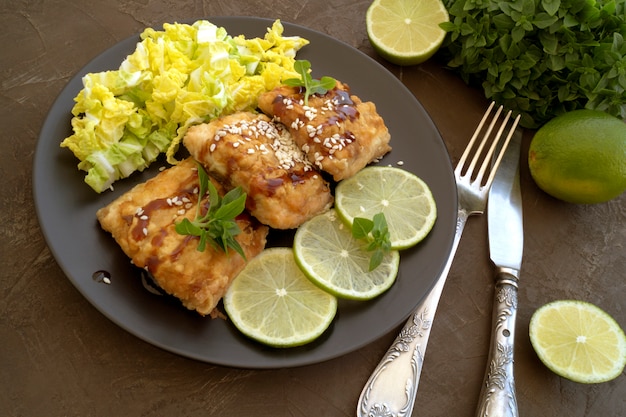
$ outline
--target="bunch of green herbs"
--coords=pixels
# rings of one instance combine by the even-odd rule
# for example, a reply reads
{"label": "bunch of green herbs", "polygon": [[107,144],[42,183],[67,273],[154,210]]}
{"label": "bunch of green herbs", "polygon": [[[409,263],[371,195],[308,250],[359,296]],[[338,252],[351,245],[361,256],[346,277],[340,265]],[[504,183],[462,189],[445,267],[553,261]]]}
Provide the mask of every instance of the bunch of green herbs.
{"label": "bunch of green herbs", "polygon": [[448,33],[440,51],[448,66],[458,71],[467,84],[482,86],[486,97],[522,114],[522,125],[529,128],[537,128],[558,114],[580,108],[601,110],[626,120],[626,4],[625,0],[443,0],[450,15],[450,22],[440,24]]}

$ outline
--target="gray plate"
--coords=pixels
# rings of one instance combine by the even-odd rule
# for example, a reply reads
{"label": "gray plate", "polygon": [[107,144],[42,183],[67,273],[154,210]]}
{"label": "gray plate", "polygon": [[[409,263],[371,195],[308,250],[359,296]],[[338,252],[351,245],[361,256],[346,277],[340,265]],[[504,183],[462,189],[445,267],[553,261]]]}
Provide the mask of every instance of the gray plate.
{"label": "gray plate", "polygon": [[[34,197],[40,224],[47,242],[58,263],[72,283],[91,304],[116,324],[149,343],[179,355],[219,365],[248,368],[276,368],[298,366],[324,361],[355,350],[386,334],[403,322],[433,285],[450,251],[456,220],[456,195],[451,163],[439,132],[422,106],[395,76],[365,54],[331,37],[304,27],[283,23],[286,36],[299,35],[312,41],[298,53],[298,58],[311,60],[314,77],[328,75],[349,84],[352,92],[366,101],[373,101],[391,131],[393,150],[380,164],[393,164],[404,160],[403,168],[413,172],[426,181],[432,189],[438,207],[438,219],[430,235],[416,247],[401,253],[401,265],[397,281],[389,291],[375,300],[364,302],[340,301],[338,314],[333,324],[321,338],[306,346],[287,349],[273,349],[246,339],[228,321],[203,318],[185,309],[175,300],[148,292],[142,283],[140,271],[132,266],[110,235],[101,230],[95,217],[95,212],[135,185],[155,175],[162,163],[157,162],[148,170],[115,183],[115,191],[98,194],[83,182],[84,173],[77,170],[77,161],[70,151],[59,147],[60,142],[71,133],[71,113],[73,99],[82,87],[81,78],[85,73],[117,68],[124,58],[134,50],[138,35],[126,39],[101,54],[84,67],[67,85],[54,103],[41,130],[34,158]],[[249,17],[215,17],[208,20],[226,28],[229,34],[262,37],[273,21]],[[292,234],[272,232],[270,238],[270,245],[289,244]],[[98,270],[110,273],[111,284],[107,285],[93,277]]]}

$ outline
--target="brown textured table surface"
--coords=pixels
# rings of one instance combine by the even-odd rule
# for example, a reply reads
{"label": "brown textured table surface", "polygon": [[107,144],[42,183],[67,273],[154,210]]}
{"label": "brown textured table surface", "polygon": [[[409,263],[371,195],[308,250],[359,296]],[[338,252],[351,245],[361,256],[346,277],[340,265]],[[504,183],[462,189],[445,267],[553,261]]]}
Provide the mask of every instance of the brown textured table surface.
{"label": "brown textured table surface", "polygon": [[[393,339],[395,332],[353,353],[315,365],[275,370],[245,370],[216,366],[177,356],[146,343],[109,321],[82,297],[57,265],[41,234],[32,197],[32,160],[40,128],[53,101],[72,76],[91,59],[114,44],[150,26],[160,28],[162,23],[230,15],[259,16],[299,24],[328,34],[379,60],[414,93],[430,114],[441,133],[454,163],[487,104],[481,92],[468,87],[434,59],[420,66],[400,69],[377,58],[367,39],[364,20],[369,1],[331,0],[325,2],[280,0],[178,1],[166,0],[30,1],[4,0],[0,6],[0,125],[2,129],[0,160],[1,197],[0,252],[0,416],[353,416],[364,383]],[[595,385],[581,385],[555,376],[541,364],[531,347],[527,333],[530,316],[538,306],[555,299],[582,299],[599,305],[626,327],[626,195],[606,204],[583,206],[558,202],[536,188],[522,159],[525,243],[517,326],[515,369],[520,416],[626,416],[626,377]],[[473,416],[484,372],[490,328],[493,285],[486,240],[486,217],[469,220],[438,309],[413,416]],[[525,154],[532,132],[526,133],[522,150]]]}

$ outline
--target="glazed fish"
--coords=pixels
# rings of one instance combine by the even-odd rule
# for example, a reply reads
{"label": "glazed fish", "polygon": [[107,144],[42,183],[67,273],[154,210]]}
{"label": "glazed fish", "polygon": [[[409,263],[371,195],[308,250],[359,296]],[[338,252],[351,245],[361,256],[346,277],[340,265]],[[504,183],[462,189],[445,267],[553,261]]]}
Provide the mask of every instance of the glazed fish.
{"label": "glazed fish", "polygon": [[266,115],[247,112],[240,112],[217,119],[211,122],[190,127],[183,140],[184,145],[195,159],[202,163],[205,168],[228,188],[242,187],[248,196],[246,207],[250,213],[262,223],[276,229],[289,229],[296,228],[307,220],[331,207],[333,200],[329,185],[320,173],[307,159],[283,125],[273,123]]}
{"label": "glazed fish", "polygon": [[337,82],[336,87],[322,95],[311,95],[305,106],[302,87],[282,86],[261,95],[258,101],[259,109],[287,127],[296,142],[305,153],[309,161],[318,168],[332,175],[335,181],[350,177],[370,163],[380,158],[392,149],[389,145],[390,135],[382,117],[377,113],[374,103],[361,101],[359,97],[351,94],[348,85]]}
{"label": "glazed fish", "polygon": [[[180,299],[184,306],[203,315],[215,315],[214,310],[231,282],[246,264],[245,260],[232,249],[228,254],[208,244],[202,253],[197,250],[198,238],[180,234],[175,231],[175,224],[186,218],[193,220],[196,214],[199,187],[197,166],[194,160],[189,158],[172,167],[161,172],[155,177],[137,186],[97,212],[97,218],[102,228],[111,234],[128,257],[132,260],[133,264],[150,272],[156,283],[166,292]],[[235,219],[242,232],[235,237],[249,260],[259,254],[265,246],[268,229],[245,212]],[[223,188],[217,181],[212,182],[223,195]]]}

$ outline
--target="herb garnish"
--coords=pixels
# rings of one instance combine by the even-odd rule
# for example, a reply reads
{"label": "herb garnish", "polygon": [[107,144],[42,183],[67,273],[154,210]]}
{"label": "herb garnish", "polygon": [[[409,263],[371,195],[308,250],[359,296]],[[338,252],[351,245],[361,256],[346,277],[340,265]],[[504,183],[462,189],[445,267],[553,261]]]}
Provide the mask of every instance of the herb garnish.
{"label": "herb garnish", "polygon": [[313,79],[310,73],[311,65],[308,60],[296,60],[294,64],[294,69],[301,75],[301,79],[296,78],[292,78],[284,80],[284,84],[294,87],[304,87],[305,91],[304,98],[304,104],[308,106],[308,99],[310,95],[317,94],[323,94],[335,87],[337,81],[333,78],[328,76],[323,76],[320,80]]}
{"label": "herb garnish", "polygon": [[[198,167],[199,188],[198,201],[195,220],[191,221],[186,218],[175,225],[176,232],[182,235],[191,235],[201,238],[196,249],[200,252],[204,251],[207,241],[215,247],[220,248],[228,254],[228,248],[232,248],[246,260],[245,254],[239,243],[233,238],[242,231],[234,219],[245,210],[246,194],[239,186],[220,197],[216,188],[212,183],[208,175],[201,165],[197,163]],[[208,196],[209,207],[206,213],[202,216],[202,202],[205,196]]]}
{"label": "herb garnish", "polygon": [[385,255],[391,251],[391,247],[390,234],[384,213],[375,214],[372,220],[358,217],[354,218],[352,228],[352,236],[358,239],[365,239],[369,242],[365,249],[368,251],[373,251],[369,265],[369,271],[373,270],[380,265]]}

